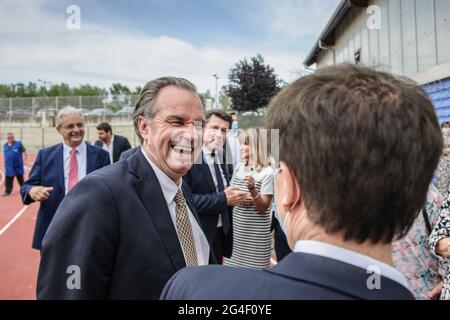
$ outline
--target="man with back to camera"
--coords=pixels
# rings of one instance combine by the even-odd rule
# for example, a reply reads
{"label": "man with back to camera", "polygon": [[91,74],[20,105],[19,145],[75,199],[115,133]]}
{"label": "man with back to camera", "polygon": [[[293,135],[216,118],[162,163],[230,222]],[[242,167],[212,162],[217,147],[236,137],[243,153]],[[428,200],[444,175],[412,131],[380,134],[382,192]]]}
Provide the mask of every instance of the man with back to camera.
{"label": "man with back to camera", "polygon": [[271,101],[267,116],[268,128],[279,128],[280,162],[275,179],[275,197],[277,212],[293,253],[287,256],[273,268],[264,270],[252,270],[214,266],[193,268],[180,271],[168,282],[160,299],[255,299],[260,300],[283,299],[413,299],[403,275],[392,266],[392,239],[406,234],[426,201],[427,190],[441,153],[442,139],[434,108],[427,95],[421,87],[412,82],[366,68],[348,65],[321,68],[313,74],[301,78],[286,88]]}

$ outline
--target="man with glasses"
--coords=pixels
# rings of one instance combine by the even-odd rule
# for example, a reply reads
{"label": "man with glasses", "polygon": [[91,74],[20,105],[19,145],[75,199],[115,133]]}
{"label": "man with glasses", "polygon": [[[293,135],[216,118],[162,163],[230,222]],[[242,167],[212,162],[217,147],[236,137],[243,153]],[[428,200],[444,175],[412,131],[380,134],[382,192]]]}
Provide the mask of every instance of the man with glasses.
{"label": "man with glasses", "polygon": [[40,202],[40,206],[36,223],[32,246],[35,249],[41,250],[41,242],[54,215],[59,205],[67,193],[84,177],[88,174],[98,169],[110,164],[109,154],[100,148],[90,145],[83,141],[85,131],[84,126],[84,119],[82,113],[77,109],[70,107],[66,107],[59,112],[56,119],[56,129],[65,142],[40,150],[30,173],[29,178],[21,188],[22,200],[25,205],[29,204],[36,201]]}

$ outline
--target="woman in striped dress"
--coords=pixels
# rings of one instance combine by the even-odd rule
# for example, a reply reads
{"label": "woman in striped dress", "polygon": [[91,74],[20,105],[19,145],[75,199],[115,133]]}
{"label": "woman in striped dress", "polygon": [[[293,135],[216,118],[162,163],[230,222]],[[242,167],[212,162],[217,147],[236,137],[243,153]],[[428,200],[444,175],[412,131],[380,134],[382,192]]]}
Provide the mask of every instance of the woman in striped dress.
{"label": "woman in striped dress", "polygon": [[270,165],[269,156],[267,152],[267,130],[250,129],[240,135],[241,150],[243,159],[241,163],[237,165],[230,184],[242,191],[250,192],[251,196],[247,200],[233,208],[233,246],[231,258],[224,258],[224,265],[260,269],[270,267],[271,247],[272,247],[271,228],[271,205],[273,194],[273,189],[274,171]]}

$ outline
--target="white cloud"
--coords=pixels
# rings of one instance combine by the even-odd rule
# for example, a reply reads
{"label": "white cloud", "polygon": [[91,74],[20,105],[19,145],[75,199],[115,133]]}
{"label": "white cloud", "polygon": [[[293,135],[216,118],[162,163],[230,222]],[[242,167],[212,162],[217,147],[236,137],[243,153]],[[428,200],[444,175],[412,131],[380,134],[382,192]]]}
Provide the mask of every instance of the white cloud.
{"label": "white cloud", "polygon": [[82,22],[82,30],[70,30],[66,29],[65,12],[57,14],[45,9],[46,1],[38,1],[1,1],[0,6],[0,45],[0,82],[6,83],[34,81],[41,78],[57,83],[65,82],[73,85],[87,83],[104,87],[108,87],[112,82],[120,82],[131,86],[144,85],[146,81],[165,75],[182,76],[194,82],[202,92],[208,89],[213,92],[215,86],[214,73],[220,75],[219,87],[227,83],[226,77],[230,68],[240,59],[253,56],[260,52],[266,60],[284,80],[289,81],[296,77],[295,70],[300,68],[302,57],[297,53],[286,52],[275,50],[253,52],[252,50],[222,46],[218,47],[197,47],[183,40],[165,36],[151,37],[141,34],[131,34],[87,24]]}
{"label": "white cloud", "polygon": [[275,33],[282,33],[293,38],[300,38],[306,36],[315,35],[319,36],[319,34],[324,27],[331,15],[331,14],[328,8],[335,6],[338,0],[329,1],[317,0],[312,0],[304,2],[300,4],[298,0],[284,0],[286,1],[277,2],[272,8],[273,2],[270,2],[269,8],[273,13],[273,19],[271,19],[269,25],[271,30]]}

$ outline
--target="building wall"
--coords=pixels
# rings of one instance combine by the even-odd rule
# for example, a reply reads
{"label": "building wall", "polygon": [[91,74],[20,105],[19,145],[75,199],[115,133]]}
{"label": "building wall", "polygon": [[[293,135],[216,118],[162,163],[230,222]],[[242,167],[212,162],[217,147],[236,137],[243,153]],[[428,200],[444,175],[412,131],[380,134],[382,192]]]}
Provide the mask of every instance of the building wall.
{"label": "building wall", "polygon": [[[359,47],[361,51],[360,60],[363,64],[396,74],[410,76],[423,72],[432,67],[450,62],[450,0],[372,0],[369,5],[377,5],[380,9],[380,29],[368,30],[367,21],[371,15],[367,12],[367,8],[353,8],[343,20],[336,30],[335,57],[336,63],[355,62],[355,52]],[[333,64],[334,60],[332,51],[322,51],[317,60],[317,67]]]}
{"label": "building wall", "polygon": [[423,84],[435,106],[439,122],[450,121],[450,0],[372,0],[369,5],[377,5],[380,9],[380,29],[368,30],[367,21],[370,16],[367,12],[367,8],[353,8],[343,20],[336,30],[335,56],[334,58],[332,50],[322,51],[318,57],[317,62],[318,67],[346,62],[355,64],[355,51],[361,48],[360,59],[362,64],[395,74],[409,77]]}

